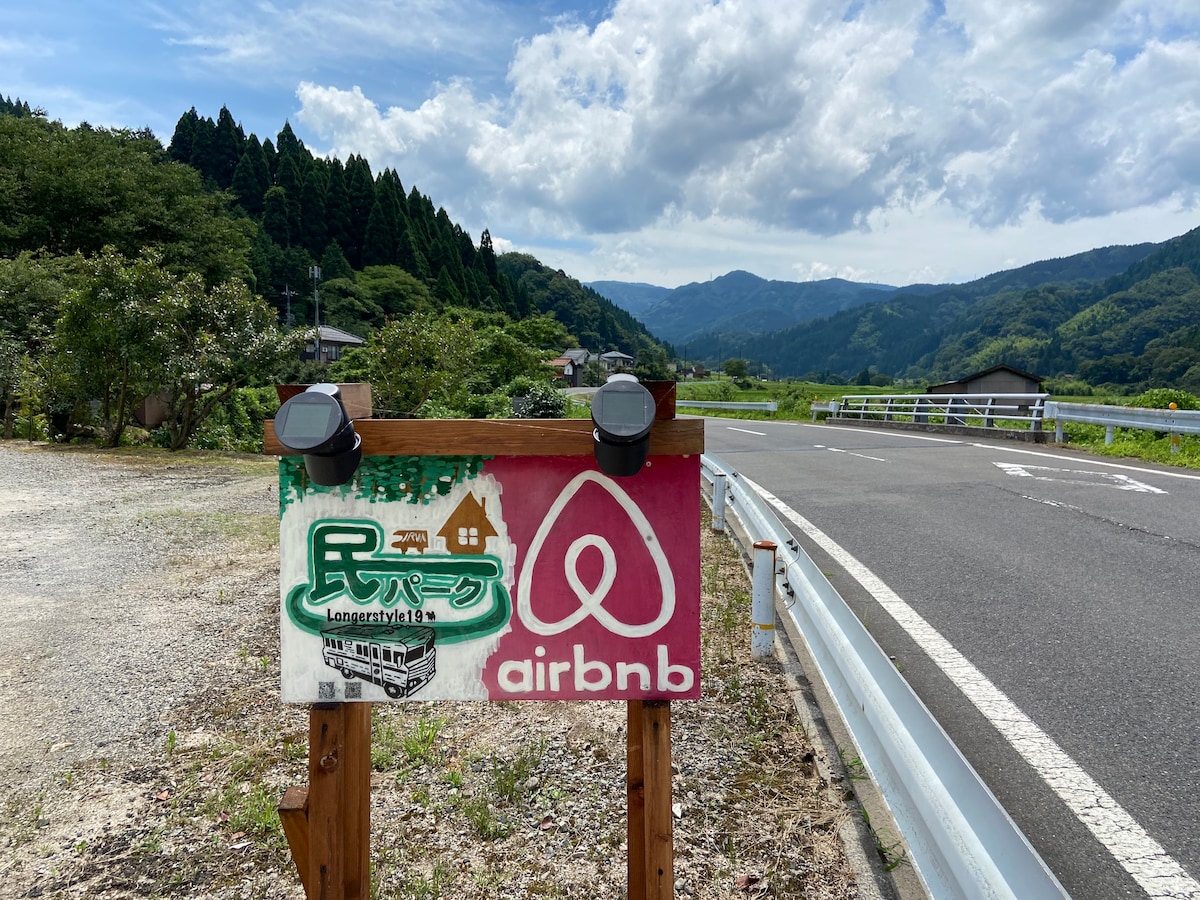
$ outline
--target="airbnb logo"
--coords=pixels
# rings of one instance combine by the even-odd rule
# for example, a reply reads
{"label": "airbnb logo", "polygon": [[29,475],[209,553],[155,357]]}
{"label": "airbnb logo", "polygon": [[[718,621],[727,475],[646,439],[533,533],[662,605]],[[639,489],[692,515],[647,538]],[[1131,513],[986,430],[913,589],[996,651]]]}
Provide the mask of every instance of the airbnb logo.
{"label": "airbnb logo", "polygon": [[[612,480],[598,472],[586,471],[575,476],[564,488],[551,506],[537,531],[521,571],[517,588],[517,614],[527,629],[536,634],[546,636],[560,634],[591,617],[612,634],[628,638],[641,638],[656,633],[672,619],[676,605],[675,583],[663,548],[647,518],[624,490]],[[628,517],[629,521],[641,536],[653,562],[658,578],[658,592],[661,598],[658,613],[652,621],[641,624],[624,623],[605,608],[604,603],[617,577],[618,563],[612,545],[605,537],[595,534],[583,535],[571,543],[563,559],[564,575],[580,604],[570,614],[556,621],[543,621],[534,611],[534,571],[547,540],[568,504],[587,483],[593,483],[608,493]],[[602,561],[601,577],[594,589],[587,589],[579,575],[579,557],[587,548],[594,548],[600,553]]]}

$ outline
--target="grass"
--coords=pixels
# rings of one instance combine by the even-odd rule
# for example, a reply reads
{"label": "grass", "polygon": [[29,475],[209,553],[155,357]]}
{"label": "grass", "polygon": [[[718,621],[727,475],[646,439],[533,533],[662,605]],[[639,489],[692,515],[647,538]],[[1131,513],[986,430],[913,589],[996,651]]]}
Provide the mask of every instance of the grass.
{"label": "grass", "polygon": [[1173,453],[1169,434],[1133,429],[1119,428],[1115,430],[1113,444],[1105,445],[1105,426],[1076,423],[1066,423],[1063,428],[1070,447],[1083,449],[1101,456],[1132,458],[1165,465],[1189,468],[1200,468],[1200,435],[1180,435],[1176,452]]}
{"label": "grass", "polygon": [[420,714],[416,720],[406,727],[396,722],[397,714],[388,708],[377,705],[373,711],[372,732],[372,767],[377,770],[406,769],[428,763],[436,763],[439,757],[436,747],[437,738],[444,724],[444,719]]}

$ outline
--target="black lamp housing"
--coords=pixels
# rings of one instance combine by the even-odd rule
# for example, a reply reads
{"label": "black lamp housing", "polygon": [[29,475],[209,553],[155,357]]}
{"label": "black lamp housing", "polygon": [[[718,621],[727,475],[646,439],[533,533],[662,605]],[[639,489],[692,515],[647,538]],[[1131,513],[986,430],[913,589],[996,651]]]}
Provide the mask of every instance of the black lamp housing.
{"label": "black lamp housing", "polygon": [[357,434],[347,414],[337,386],[328,382],[311,385],[306,391],[291,398],[281,406],[275,417],[275,433],[278,440],[290,453],[303,455],[308,477],[320,486],[334,486],[348,483],[362,460],[361,436]]}
{"label": "black lamp housing", "polygon": [[630,476],[638,473],[647,459],[650,433],[656,414],[655,402],[650,392],[631,375],[618,374],[611,377],[593,396],[591,406],[594,453],[600,469],[606,474],[616,476]]}

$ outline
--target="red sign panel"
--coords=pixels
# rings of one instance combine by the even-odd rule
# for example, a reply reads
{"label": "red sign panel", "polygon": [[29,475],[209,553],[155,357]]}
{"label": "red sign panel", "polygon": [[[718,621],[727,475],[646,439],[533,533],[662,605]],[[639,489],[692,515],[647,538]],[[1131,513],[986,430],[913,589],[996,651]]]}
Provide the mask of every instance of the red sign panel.
{"label": "red sign panel", "polygon": [[621,479],[603,475],[590,457],[366,457],[352,485],[329,489],[307,484],[294,457],[281,461],[281,611],[284,701],[292,702],[401,699],[690,699],[699,698],[699,457],[653,457],[638,475]]}

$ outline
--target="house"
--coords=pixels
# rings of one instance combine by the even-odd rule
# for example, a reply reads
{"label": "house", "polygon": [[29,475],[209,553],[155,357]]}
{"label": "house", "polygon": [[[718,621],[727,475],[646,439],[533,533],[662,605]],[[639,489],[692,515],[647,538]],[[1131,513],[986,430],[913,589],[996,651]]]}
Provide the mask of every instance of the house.
{"label": "house", "polygon": [[353,334],[331,326],[321,325],[316,331],[319,338],[319,356],[313,340],[313,329],[307,329],[306,334],[308,342],[301,354],[301,360],[315,360],[326,363],[340,359],[346,347],[362,346],[366,340]]}
{"label": "house", "polygon": [[577,348],[567,350],[559,357],[550,361],[549,365],[558,370],[559,377],[570,387],[583,387],[584,366],[596,357],[585,349]]}
{"label": "house", "polygon": [[1040,376],[1007,365],[1001,364],[955,381],[927,387],[925,393],[933,395],[972,394],[1003,394],[1042,393],[1044,379]]}
{"label": "house", "polygon": [[625,371],[632,369],[635,363],[635,358],[622,352],[613,350],[599,355],[600,362],[606,372]]}

